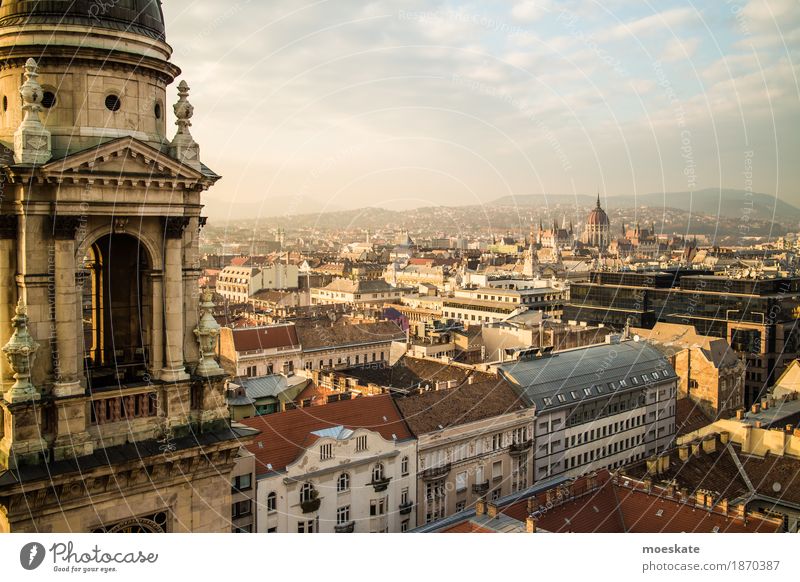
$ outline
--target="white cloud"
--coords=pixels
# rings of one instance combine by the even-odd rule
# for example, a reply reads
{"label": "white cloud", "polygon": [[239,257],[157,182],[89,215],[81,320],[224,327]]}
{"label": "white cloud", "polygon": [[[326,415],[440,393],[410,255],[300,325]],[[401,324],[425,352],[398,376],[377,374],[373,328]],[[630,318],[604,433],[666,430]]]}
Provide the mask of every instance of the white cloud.
{"label": "white cloud", "polygon": [[646,37],[661,32],[669,32],[673,28],[697,19],[697,12],[690,8],[673,8],[660,13],[657,13],[628,22],[621,23],[598,35],[603,40],[634,39],[638,37]]}
{"label": "white cloud", "polygon": [[552,9],[552,2],[549,0],[524,0],[514,5],[512,9],[512,15],[516,20],[526,22],[533,22],[540,19],[542,16]]}
{"label": "white cloud", "polygon": [[691,59],[695,53],[700,43],[700,39],[696,38],[683,39],[675,38],[668,42],[660,57],[662,61],[669,62],[678,61],[684,59]]}

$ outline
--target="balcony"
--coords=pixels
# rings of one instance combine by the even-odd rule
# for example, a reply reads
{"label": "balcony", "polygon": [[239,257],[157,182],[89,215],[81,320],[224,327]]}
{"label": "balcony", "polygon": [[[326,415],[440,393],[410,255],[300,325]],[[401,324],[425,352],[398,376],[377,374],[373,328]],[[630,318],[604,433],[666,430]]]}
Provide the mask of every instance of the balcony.
{"label": "balcony", "polygon": [[489,489],[490,485],[489,481],[487,480],[481,483],[473,484],[472,488],[473,494],[483,495],[487,493]]}
{"label": "balcony", "polygon": [[422,472],[422,480],[433,480],[440,479],[444,477],[449,473],[452,465],[448,463],[448,464],[437,467],[434,467],[426,469]]}
{"label": "balcony", "polygon": [[510,455],[522,455],[526,453],[532,447],[533,443],[532,439],[531,439],[518,443],[514,443],[510,445],[509,450]]}
{"label": "balcony", "polygon": [[349,522],[335,525],[334,528],[335,533],[354,533],[355,523],[353,520]]}
{"label": "balcony", "polygon": [[399,513],[402,515],[406,515],[410,514],[413,508],[413,502],[409,501],[408,502],[402,503],[399,506]]}
{"label": "balcony", "polygon": [[319,508],[321,504],[321,500],[318,496],[304,501],[301,501],[300,506],[303,513],[311,513],[316,512]]}
{"label": "balcony", "polygon": [[378,480],[374,480],[368,484],[373,486],[375,492],[380,492],[385,491],[388,487],[391,477],[387,477]]}

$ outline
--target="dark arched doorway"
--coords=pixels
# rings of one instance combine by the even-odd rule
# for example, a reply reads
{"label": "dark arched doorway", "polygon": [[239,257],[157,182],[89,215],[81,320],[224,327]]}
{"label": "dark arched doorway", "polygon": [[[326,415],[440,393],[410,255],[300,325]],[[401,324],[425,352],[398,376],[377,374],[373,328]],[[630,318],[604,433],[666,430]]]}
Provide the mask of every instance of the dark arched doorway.
{"label": "dark arched doorway", "polygon": [[128,234],[109,234],[100,238],[88,249],[84,258],[84,270],[82,304],[86,375],[91,389],[126,383],[142,382],[147,372],[152,318],[152,286],[149,275],[150,263],[147,252],[138,239]]}

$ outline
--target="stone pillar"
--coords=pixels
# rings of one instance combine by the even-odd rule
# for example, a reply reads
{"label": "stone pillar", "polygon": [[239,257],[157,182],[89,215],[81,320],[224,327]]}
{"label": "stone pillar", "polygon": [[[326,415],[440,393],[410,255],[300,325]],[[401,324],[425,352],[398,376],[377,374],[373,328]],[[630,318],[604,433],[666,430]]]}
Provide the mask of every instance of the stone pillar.
{"label": "stone pillar", "polygon": [[165,365],[161,375],[162,381],[173,382],[188,379],[188,375],[185,371],[185,367],[183,347],[184,323],[183,262],[183,231],[188,222],[186,217],[170,217],[165,219],[164,302],[165,324],[166,334]]}
{"label": "stone pillar", "polygon": [[157,376],[164,366],[164,314],[163,277],[162,273],[154,272],[151,275],[153,299],[152,318],[152,335],[150,361],[151,375]]}
{"label": "stone pillar", "polygon": [[54,258],[55,298],[55,329],[57,352],[56,366],[54,370],[55,380],[53,394],[57,397],[67,397],[83,394],[84,390],[80,382],[80,369],[78,365],[78,341],[83,339],[75,334],[78,328],[76,319],[78,298],[76,281],[75,242],[75,234],[80,224],[80,218],[76,216],[55,217],[54,224],[55,254]]}
{"label": "stone pillar", "polygon": [[[16,269],[16,253],[17,215],[0,215],[0,345],[5,345],[11,337],[12,329],[11,323],[14,312],[14,306],[17,302]],[[13,376],[8,363],[4,357],[0,357],[0,393],[6,392],[13,382]]]}

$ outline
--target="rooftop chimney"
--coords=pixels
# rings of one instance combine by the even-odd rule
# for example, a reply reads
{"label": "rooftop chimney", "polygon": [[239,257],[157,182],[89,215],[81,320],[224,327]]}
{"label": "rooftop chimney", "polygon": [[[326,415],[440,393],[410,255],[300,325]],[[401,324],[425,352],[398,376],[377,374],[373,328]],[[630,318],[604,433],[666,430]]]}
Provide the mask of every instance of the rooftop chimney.
{"label": "rooftop chimney", "polygon": [[485,514],[486,512],[486,502],[484,498],[479,498],[476,502],[475,506],[476,516],[480,516]]}
{"label": "rooftop chimney", "polygon": [[497,517],[497,511],[498,509],[496,504],[491,502],[490,501],[487,505],[487,513],[488,517],[493,518]]}
{"label": "rooftop chimney", "polygon": [[526,520],[526,532],[529,533],[535,533],[537,525],[536,520],[533,516],[528,516]]}

